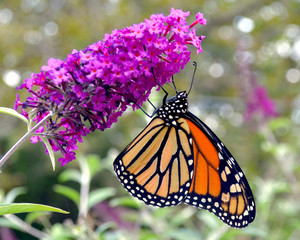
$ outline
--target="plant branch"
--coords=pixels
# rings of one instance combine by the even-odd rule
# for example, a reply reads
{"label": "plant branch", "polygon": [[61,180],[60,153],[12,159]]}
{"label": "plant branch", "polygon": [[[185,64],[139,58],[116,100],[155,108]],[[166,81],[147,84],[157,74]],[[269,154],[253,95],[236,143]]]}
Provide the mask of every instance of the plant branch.
{"label": "plant branch", "polygon": [[81,184],[80,195],[79,214],[78,221],[85,221],[87,217],[88,209],[88,199],[90,187],[91,175],[87,160],[85,157],[81,157],[77,159],[79,159],[79,163],[81,171]]}
{"label": "plant branch", "polygon": [[37,124],[31,129],[21,138],[19,140],[5,155],[1,158],[0,163],[0,170],[1,168],[9,158],[22,144],[24,142],[34,134],[36,130],[40,127],[48,120],[53,116],[53,112],[51,112],[46,116]]}
{"label": "plant branch", "polygon": [[26,232],[35,237],[39,239],[42,239],[46,237],[48,235],[43,232],[39,231],[39,230],[34,228],[16,216],[12,214],[8,214],[3,216],[6,218],[10,221],[15,224],[19,227],[25,232]]}

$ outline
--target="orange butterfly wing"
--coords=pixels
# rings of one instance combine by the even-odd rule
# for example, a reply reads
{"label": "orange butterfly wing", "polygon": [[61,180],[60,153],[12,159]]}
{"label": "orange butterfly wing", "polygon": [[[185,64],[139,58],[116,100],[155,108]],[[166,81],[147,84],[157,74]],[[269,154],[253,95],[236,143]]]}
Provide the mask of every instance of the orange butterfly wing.
{"label": "orange butterfly wing", "polygon": [[185,119],[181,118],[174,120],[175,125],[170,125],[160,118],[156,116],[148,125],[120,154],[114,162],[114,169],[119,179],[127,191],[134,196],[148,204],[160,207],[176,205],[183,201],[190,187],[193,169],[193,157],[190,131]]}
{"label": "orange butterfly wing", "polygon": [[228,150],[215,134],[200,120],[189,112],[186,115],[188,124],[190,129],[193,141],[194,167],[194,173],[191,186],[188,194],[184,202],[188,204],[196,207],[205,209],[213,213],[226,223],[233,227],[245,227],[255,219],[255,206],[253,196],[249,185],[242,171]]}

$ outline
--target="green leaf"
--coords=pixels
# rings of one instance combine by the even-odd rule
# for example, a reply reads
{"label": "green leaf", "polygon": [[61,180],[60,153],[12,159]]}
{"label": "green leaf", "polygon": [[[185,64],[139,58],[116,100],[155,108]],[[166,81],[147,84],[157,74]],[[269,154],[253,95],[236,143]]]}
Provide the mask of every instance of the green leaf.
{"label": "green leaf", "polygon": [[269,125],[271,129],[271,130],[275,131],[274,130],[282,128],[290,128],[291,124],[291,119],[283,117],[279,117],[274,119],[269,122]]}
{"label": "green leaf", "polygon": [[0,113],[3,113],[11,115],[20,119],[26,123],[28,126],[29,122],[28,119],[19,113],[15,110],[10,108],[2,107],[0,107]]}
{"label": "green leaf", "polygon": [[110,205],[113,207],[121,206],[131,208],[139,209],[140,207],[140,202],[139,202],[135,199],[132,197],[123,197],[119,198],[114,198],[114,199],[110,201]]}
{"label": "green leaf", "polygon": [[34,117],[36,116],[37,110],[35,107],[34,109],[30,110],[28,114],[29,122],[28,127],[28,131],[30,131],[32,127],[32,122]]}
{"label": "green leaf", "polygon": [[114,229],[116,227],[116,223],[112,222],[106,222],[101,224],[100,224],[95,231],[96,232],[99,234],[106,232],[107,230]]}
{"label": "green leaf", "polygon": [[60,185],[55,185],[54,187],[54,191],[64,196],[69,198],[70,199],[78,206],[79,206],[80,198],[80,196],[78,192],[72,188],[66,186]]}
{"label": "green leaf", "polygon": [[91,176],[92,179],[94,175],[95,176],[96,172],[97,174],[98,172],[101,168],[101,162],[98,156],[96,155],[91,155],[93,154],[89,155],[88,155],[87,159],[90,172]]}
{"label": "green leaf", "polygon": [[47,138],[45,137],[40,136],[40,137],[45,145],[48,151],[52,166],[53,170],[54,172],[55,170],[55,159],[53,150]]}
{"label": "green leaf", "polygon": [[216,229],[219,228],[222,223],[220,222],[218,218],[217,218],[213,215],[208,212],[204,211],[199,211],[197,214],[198,216],[206,226],[212,229]]}
{"label": "green leaf", "polygon": [[44,237],[43,240],[58,240],[56,239],[63,240],[68,240],[83,239],[81,235],[81,239],[79,236],[80,233],[78,232],[81,230],[74,226],[72,229],[72,226],[68,226],[61,224],[55,224],[53,225],[52,226],[50,230],[49,228],[49,237],[48,235],[45,239]]}
{"label": "green leaf", "polygon": [[37,219],[42,217],[45,216],[49,215],[49,212],[32,212],[30,213],[29,213],[26,215],[25,222],[31,225],[33,225],[31,224],[37,220]]}
{"label": "green leaf", "polygon": [[65,170],[60,174],[58,178],[59,182],[64,183],[68,181],[74,181],[80,184],[81,182],[81,175],[79,171],[74,169],[67,169]]}
{"label": "green leaf", "polygon": [[70,213],[61,209],[46,205],[37,204],[27,203],[13,203],[11,204],[0,204],[0,215],[10,214],[23,213],[28,212],[43,211],[58,212],[66,214],[68,214]]}
{"label": "green leaf", "polygon": [[12,203],[15,199],[18,196],[22,194],[26,193],[26,188],[24,187],[18,187],[14,188],[7,193],[4,200],[4,203]]}
{"label": "green leaf", "polygon": [[175,216],[170,219],[170,224],[173,224],[171,225],[176,227],[176,228],[182,225],[190,219],[197,211],[197,209],[188,207],[186,208],[184,208],[179,211],[175,212],[177,213],[173,215]]}
{"label": "green leaf", "polygon": [[89,209],[94,206],[98,203],[99,203],[115,195],[116,191],[114,188],[103,188],[95,190],[90,193],[88,203],[88,207]]}

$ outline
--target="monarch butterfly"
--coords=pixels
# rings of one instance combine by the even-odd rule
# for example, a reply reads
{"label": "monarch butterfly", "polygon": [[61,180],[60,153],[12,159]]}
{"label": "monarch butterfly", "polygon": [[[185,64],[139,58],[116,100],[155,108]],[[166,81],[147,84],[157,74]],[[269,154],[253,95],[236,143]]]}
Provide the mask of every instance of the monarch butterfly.
{"label": "monarch butterfly", "polygon": [[226,147],[210,128],[188,110],[187,91],[177,92],[177,93],[175,97],[166,100],[167,93],[163,101],[163,105],[156,110],[156,115],[146,127],[119,155],[114,162],[114,171],[126,190],[133,196],[149,205],[160,207],[174,206],[182,202],[206,210],[218,216],[220,220],[232,227],[241,228],[245,227],[255,219],[255,205],[252,192],[243,172],[236,161]]}

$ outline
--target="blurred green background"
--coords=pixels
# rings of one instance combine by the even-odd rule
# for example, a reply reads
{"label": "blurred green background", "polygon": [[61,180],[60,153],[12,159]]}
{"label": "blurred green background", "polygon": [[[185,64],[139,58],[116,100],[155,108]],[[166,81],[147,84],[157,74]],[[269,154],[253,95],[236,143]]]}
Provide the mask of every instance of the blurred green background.
{"label": "blurred green background", "polygon": [[[179,8],[192,13],[188,20],[191,24],[197,12],[201,11],[208,20],[208,24],[197,28],[198,33],[207,36],[202,45],[204,52],[196,56],[196,49],[191,48],[192,53],[191,60],[199,64],[190,98],[190,110],[208,124],[225,143],[237,160],[245,173],[254,193],[257,205],[257,218],[247,229],[230,229],[211,214],[184,205],[173,208],[161,209],[153,209],[138,203],[136,207],[123,205],[119,212],[110,204],[115,198],[128,197],[112,171],[112,163],[117,154],[144,128],[149,120],[141,111],[127,111],[112,128],[102,132],[95,132],[84,138],[84,143],[80,144],[77,153],[82,155],[95,154],[99,157],[101,168],[91,183],[91,190],[111,187],[116,190],[114,196],[103,202],[99,209],[102,214],[94,224],[98,227],[113,221],[114,226],[106,227],[100,239],[290,239],[299,239],[300,223],[299,155],[300,151],[300,70],[300,0],[265,1],[247,0],[243,1],[231,0],[192,0],[188,1],[174,0],[149,0],[145,1],[137,0],[39,0],[5,1],[1,0],[0,5],[0,107],[13,107],[16,93],[16,86],[33,72],[39,72],[41,66],[46,64],[50,57],[63,59],[74,49],[83,49],[90,44],[103,39],[104,34],[142,21],[155,13],[170,14],[170,7]],[[53,214],[48,224],[61,223],[70,218],[75,224],[77,220],[77,209],[74,203],[53,190],[53,186],[58,183],[58,176],[66,169],[78,169],[78,160],[62,167],[58,164],[54,173],[42,144],[32,144],[28,141],[10,159],[0,174],[0,188],[3,194],[16,187],[22,186],[27,188],[26,193],[17,197],[16,202],[46,203],[72,212],[69,216]],[[26,131],[25,123],[10,116],[0,114],[0,155],[4,154]],[[278,117],[268,117],[258,110],[265,105],[259,98],[255,99],[257,110],[253,116],[246,121],[247,103],[252,101],[253,86],[261,86],[267,89],[270,98],[274,100]],[[193,68],[191,61],[175,78],[178,90],[189,89]],[[14,239],[37,239],[19,231],[13,231]],[[154,91],[150,98],[156,105],[160,104],[162,94]],[[19,91],[22,101],[28,96],[24,91]],[[79,186],[71,182],[69,186],[79,189]],[[104,209],[111,209],[103,216]],[[124,221],[122,212],[127,213]]]}

